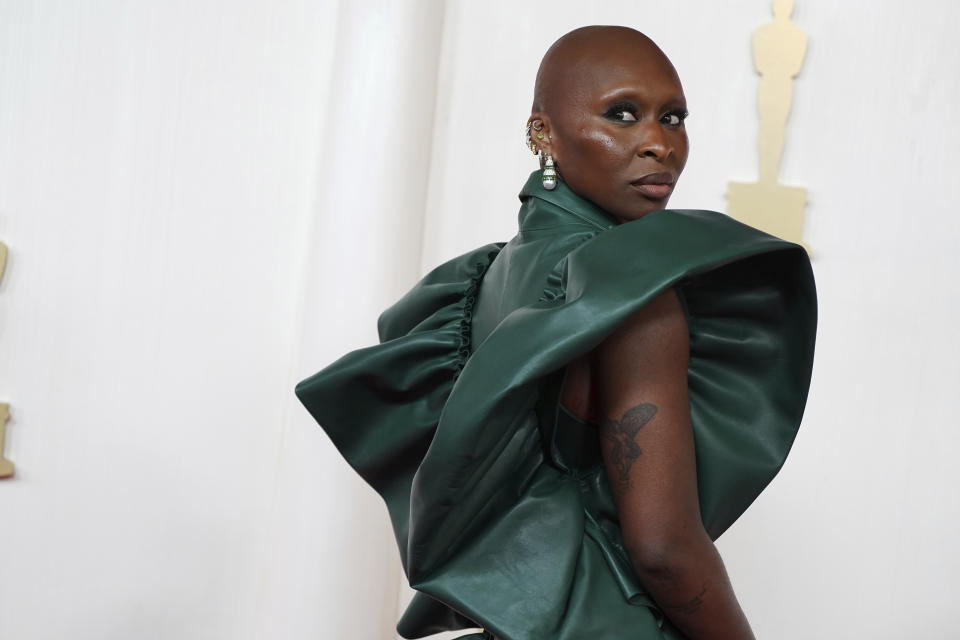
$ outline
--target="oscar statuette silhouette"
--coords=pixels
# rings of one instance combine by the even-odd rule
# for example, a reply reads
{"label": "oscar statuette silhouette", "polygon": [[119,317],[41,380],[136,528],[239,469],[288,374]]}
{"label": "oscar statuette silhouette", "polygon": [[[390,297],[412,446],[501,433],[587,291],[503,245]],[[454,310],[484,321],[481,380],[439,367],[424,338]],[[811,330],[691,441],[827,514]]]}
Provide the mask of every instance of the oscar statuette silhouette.
{"label": "oscar statuette silhouette", "polygon": [[727,192],[729,216],[786,240],[802,244],[804,210],[807,202],[807,191],[801,187],[786,186],[778,183],[779,169],[785,143],[785,131],[792,100],[792,83],[802,66],[807,48],[807,35],[789,21],[793,11],[793,0],[773,0],[774,21],[755,30],[752,41],[755,68],[761,77],[758,91],[759,129],[758,141],[759,163],[759,180],[755,183],[729,182]]}
{"label": "oscar statuette silhouette", "polygon": [[[6,426],[9,419],[9,405],[5,403],[0,403],[0,478],[4,478],[11,477],[14,473],[14,464],[10,461],[4,458],[4,444],[6,432]],[[0,281],[2,281],[6,266],[8,251],[6,246],[0,241]]]}

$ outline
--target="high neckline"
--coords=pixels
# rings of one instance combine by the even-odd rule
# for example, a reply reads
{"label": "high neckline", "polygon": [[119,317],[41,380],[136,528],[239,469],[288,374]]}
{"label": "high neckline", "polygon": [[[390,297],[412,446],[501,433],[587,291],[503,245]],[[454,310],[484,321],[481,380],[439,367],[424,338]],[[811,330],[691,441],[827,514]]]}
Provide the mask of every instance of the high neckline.
{"label": "high neckline", "polygon": [[[586,224],[601,230],[610,228],[617,225],[617,220],[609,213],[587,200],[574,193],[562,180],[558,180],[556,188],[552,190],[544,189],[542,182],[542,170],[535,170],[528,178],[519,195],[520,200],[525,204],[521,208],[519,221],[521,230],[528,229],[532,227],[555,226],[574,224]],[[552,207],[542,207],[530,206],[534,198],[555,205]]]}

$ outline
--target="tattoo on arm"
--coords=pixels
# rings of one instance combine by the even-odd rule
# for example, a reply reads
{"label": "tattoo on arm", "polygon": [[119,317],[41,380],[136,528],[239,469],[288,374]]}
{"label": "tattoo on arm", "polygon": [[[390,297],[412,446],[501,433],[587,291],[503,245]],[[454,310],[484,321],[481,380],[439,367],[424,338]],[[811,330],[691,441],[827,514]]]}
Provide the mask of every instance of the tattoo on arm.
{"label": "tattoo on arm", "polygon": [[697,612],[703,603],[703,597],[705,596],[707,589],[705,584],[700,593],[689,601],[670,607],[673,610],[685,614],[692,614]]}
{"label": "tattoo on arm", "polygon": [[642,403],[626,411],[620,421],[607,418],[602,419],[600,425],[600,436],[611,443],[610,458],[616,469],[616,478],[611,478],[612,483],[622,491],[630,487],[630,471],[634,463],[641,455],[642,451],[635,439],[641,428],[651,421],[657,411],[657,407],[650,403]]}

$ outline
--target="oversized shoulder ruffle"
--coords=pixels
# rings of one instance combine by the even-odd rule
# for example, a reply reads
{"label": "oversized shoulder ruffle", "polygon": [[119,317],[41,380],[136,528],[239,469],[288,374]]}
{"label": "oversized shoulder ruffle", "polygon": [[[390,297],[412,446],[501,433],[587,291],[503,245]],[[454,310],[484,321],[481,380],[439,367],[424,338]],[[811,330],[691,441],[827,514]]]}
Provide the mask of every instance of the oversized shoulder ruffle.
{"label": "oversized shoulder ruffle", "polygon": [[568,254],[539,300],[509,313],[479,345],[469,346],[469,326],[476,285],[502,245],[486,246],[440,266],[380,318],[381,345],[354,352],[298,385],[296,393],[353,467],[385,498],[410,586],[420,591],[397,628],[408,639],[479,624],[506,640],[634,639],[676,637],[632,574],[615,526],[604,519],[605,474],[573,469],[557,460],[549,429],[564,427],[545,418],[543,401],[565,365],[594,348],[622,321],[668,287],[676,287],[685,304],[692,341],[688,378],[703,523],[715,538],[745,510],[782,466],[802,417],[811,373],[816,320],[815,290],[809,261],[804,250],[713,212],[665,210],[602,232]]}

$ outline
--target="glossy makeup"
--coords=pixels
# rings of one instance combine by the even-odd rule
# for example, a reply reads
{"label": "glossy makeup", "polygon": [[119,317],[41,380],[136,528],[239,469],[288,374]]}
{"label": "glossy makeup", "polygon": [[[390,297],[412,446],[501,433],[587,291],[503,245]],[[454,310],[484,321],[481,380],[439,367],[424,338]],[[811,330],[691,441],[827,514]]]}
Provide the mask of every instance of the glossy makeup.
{"label": "glossy makeup", "polygon": [[[687,115],[686,103],[679,77],[668,59],[646,36],[630,29],[597,26],[571,43],[558,42],[562,50],[548,52],[538,76],[538,92],[531,120],[540,119],[548,133],[543,152],[552,154],[562,179],[577,194],[590,200],[622,221],[634,220],[666,206],[686,163],[689,147],[684,121]],[[546,65],[561,67],[556,78],[549,77],[555,70]]]}

